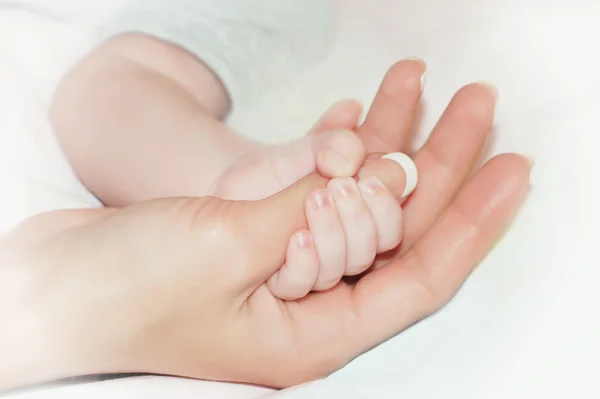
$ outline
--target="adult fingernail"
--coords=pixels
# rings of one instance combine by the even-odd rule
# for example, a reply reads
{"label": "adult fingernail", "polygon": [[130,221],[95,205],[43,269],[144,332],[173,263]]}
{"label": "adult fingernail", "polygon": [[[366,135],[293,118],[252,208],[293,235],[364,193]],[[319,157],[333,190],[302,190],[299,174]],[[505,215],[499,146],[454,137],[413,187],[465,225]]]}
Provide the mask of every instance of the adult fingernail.
{"label": "adult fingernail", "polygon": [[532,169],[535,163],[535,161],[533,157],[529,155],[525,154],[518,154],[529,164],[530,168],[531,169]]}
{"label": "adult fingernail", "polygon": [[418,174],[416,166],[410,157],[403,153],[396,152],[394,153],[390,153],[383,156],[382,155],[382,159],[388,159],[393,161],[399,164],[403,169],[405,173],[406,177],[406,185],[403,193],[401,198],[405,198],[413,192],[417,185],[418,179]]}
{"label": "adult fingernail", "polygon": [[499,96],[499,93],[497,87],[493,83],[483,80],[485,81],[480,81],[476,83],[487,88],[494,96],[495,100],[497,100]]}
{"label": "adult fingernail", "polygon": [[423,67],[423,72],[420,79],[421,91],[422,94],[423,92],[426,84],[428,72],[427,65],[422,59],[414,57],[409,57],[411,58],[407,58],[407,60],[419,62]]}

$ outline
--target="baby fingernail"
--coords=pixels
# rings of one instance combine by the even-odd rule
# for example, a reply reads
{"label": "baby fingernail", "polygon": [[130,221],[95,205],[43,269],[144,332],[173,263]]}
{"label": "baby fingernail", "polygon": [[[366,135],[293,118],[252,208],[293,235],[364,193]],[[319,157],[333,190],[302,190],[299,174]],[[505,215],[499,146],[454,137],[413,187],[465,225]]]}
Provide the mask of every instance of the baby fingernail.
{"label": "baby fingernail", "polygon": [[403,193],[401,198],[405,198],[413,192],[417,185],[418,179],[418,174],[416,166],[410,157],[403,153],[396,152],[394,153],[390,153],[383,156],[382,159],[388,159],[394,161],[400,165],[403,169],[405,173],[406,177],[406,185]]}
{"label": "baby fingernail", "polygon": [[350,197],[352,194],[357,192],[357,188],[355,180],[351,178],[336,178],[329,181],[328,187],[334,192],[334,196],[345,197]]}
{"label": "baby fingernail", "polygon": [[321,209],[330,206],[332,202],[331,196],[328,190],[320,190],[315,192],[314,191],[312,201],[316,209]]}
{"label": "baby fingernail", "polygon": [[304,230],[296,233],[295,236],[297,243],[300,248],[310,248],[312,245],[312,238],[310,232]]}
{"label": "baby fingernail", "polygon": [[373,176],[371,176],[363,180],[361,179],[358,183],[359,189],[364,196],[366,194],[371,195],[375,195],[386,188],[384,184],[377,178]]}

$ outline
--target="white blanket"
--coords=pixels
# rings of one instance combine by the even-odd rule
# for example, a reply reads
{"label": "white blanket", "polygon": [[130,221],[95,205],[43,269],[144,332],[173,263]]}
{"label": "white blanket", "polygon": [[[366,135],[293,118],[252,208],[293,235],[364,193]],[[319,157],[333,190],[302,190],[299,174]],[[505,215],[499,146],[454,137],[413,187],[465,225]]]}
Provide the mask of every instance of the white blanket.
{"label": "white blanket", "polygon": [[[293,83],[265,95],[264,102],[240,108],[230,120],[241,132],[266,141],[277,141],[301,134],[327,105],[341,97],[354,97],[370,101],[386,68],[400,57],[419,56],[428,62],[429,71],[420,144],[454,91],[467,82],[484,79],[497,83],[500,93],[496,127],[490,142],[490,154],[509,151],[529,153],[536,158],[531,196],[506,237],[480,266],[446,309],[361,357],[326,380],[279,393],[260,388],[158,377],[141,377],[63,386],[23,394],[23,398],[155,398],[188,397],[211,398],[298,397],[333,398],[401,397],[412,398],[457,397],[463,398],[600,397],[593,378],[597,369],[600,296],[595,292],[600,262],[592,257],[593,237],[597,237],[599,162],[597,147],[600,82],[597,38],[600,34],[600,4],[590,0],[503,1],[483,0],[372,0],[345,0],[338,3],[340,24],[335,48],[328,61]],[[62,71],[86,49],[86,33],[12,10],[0,10],[0,221],[4,229],[27,215],[48,209],[99,205],[77,182],[57,148],[44,115],[50,93]]]}

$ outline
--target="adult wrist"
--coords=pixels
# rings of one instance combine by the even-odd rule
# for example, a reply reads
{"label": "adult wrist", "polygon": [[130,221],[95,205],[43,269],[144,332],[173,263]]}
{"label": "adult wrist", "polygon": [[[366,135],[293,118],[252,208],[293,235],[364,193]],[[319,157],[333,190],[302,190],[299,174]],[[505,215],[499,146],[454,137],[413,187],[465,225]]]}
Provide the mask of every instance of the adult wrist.
{"label": "adult wrist", "polygon": [[84,326],[67,319],[71,310],[69,305],[64,307],[50,298],[56,287],[49,287],[45,284],[56,282],[52,274],[45,271],[52,270],[52,265],[39,263],[33,253],[9,248],[0,248],[0,323],[2,327],[0,331],[0,392],[79,375],[96,374],[102,369],[99,357],[94,355],[95,352],[87,340],[91,335]]}

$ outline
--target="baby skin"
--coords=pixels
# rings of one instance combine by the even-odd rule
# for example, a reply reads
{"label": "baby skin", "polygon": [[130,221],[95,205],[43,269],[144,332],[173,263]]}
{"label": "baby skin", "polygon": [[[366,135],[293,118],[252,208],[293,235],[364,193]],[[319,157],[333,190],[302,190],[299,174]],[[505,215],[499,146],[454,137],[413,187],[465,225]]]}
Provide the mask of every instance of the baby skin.
{"label": "baby skin", "polygon": [[[345,276],[353,276],[363,273],[372,265],[376,255],[396,248],[401,243],[403,230],[401,201],[415,189],[417,178],[416,167],[406,155],[399,153],[392,153],[381,158],[371,160],[362,168],[357,178],[334,178],[329,181],[327,188],[315,191],[306,199],[305,208],[308,229],[298,231],[290,238],[286,255],[286,264],[268,280],[267,285],[274,296],[284,300],[293,300],[302,298],[311,291],[321,291],[331,289]],[[375,175],[385,176],[389,189],[380,179]]]}
{"label": "baby skin", "polygon": [[267,283],[274,295],[283,299],[298,299],[312,290],[326,290],[337,284],[342,277],[360,274],[370,266],[376,254],[392,249],[399,244],[402,236],[402,215],[399,200],[413,190],[416,183],[416,171],[411,161],[400,153],[390,157],[400,162],[381,158],[381,154],[367,157],[364,144],[354,132],[363,109],[357,101],[342,101],[328,110],[306,136],[289,143],[271,146],[256,143],[241,136],[222,121],[230,106],[226,92],[213,72],[181,49],[148,37],[126,35],[101,45],[76,65],[59,85],[51,106],[50,116],[58,140],[80,181],[107,206],[120,207],[155,198],[207,195],[236,200],[258,200],[274,194],[315,171],[331,180],[328,187],[309,196],[305,205],[309,230],[296,232],[290,239],[286,263]]}

